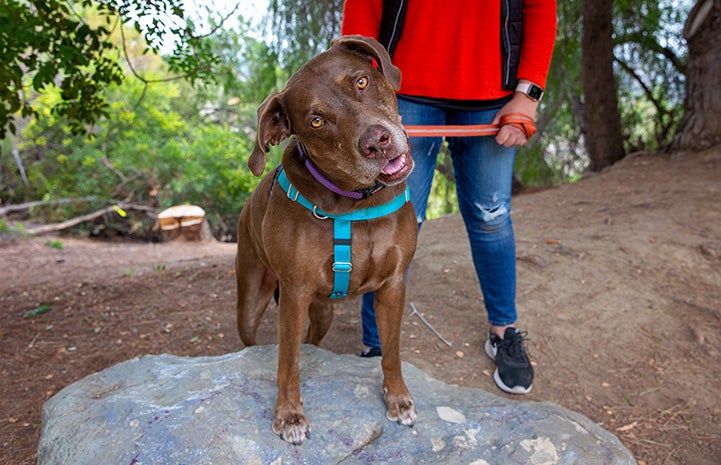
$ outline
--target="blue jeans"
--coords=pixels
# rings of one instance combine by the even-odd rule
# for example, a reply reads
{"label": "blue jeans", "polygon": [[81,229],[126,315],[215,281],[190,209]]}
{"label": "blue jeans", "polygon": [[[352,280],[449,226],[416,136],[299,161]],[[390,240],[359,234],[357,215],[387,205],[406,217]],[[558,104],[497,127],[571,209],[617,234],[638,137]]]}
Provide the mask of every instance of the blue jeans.
{"label": "blue jeans", "polygon": [[[496,143],[493,136],[447,138],[453,164],[459,208],[468,234],[473,261],[481,289],[488,320],[491,325],[502,326],[513,324],[517,318],[515,302],[516,292],[516,257],[514,233],[510,216],[512,179],[516,147],[506,148]],[[410,142],[415,168],[408,179],[412,203],[416,212],[419,228],[424,219],[439,150],[442,141],[441,137],[411,137]],[[498,110],[477,111],[450,110],[413,102],[399,98],[399,110],[405,125],[460,125],[489,124]],[[361,311],[363,331],[363,344],[370,347],[380,347],[374,311],[374,293],[363,295]]]}

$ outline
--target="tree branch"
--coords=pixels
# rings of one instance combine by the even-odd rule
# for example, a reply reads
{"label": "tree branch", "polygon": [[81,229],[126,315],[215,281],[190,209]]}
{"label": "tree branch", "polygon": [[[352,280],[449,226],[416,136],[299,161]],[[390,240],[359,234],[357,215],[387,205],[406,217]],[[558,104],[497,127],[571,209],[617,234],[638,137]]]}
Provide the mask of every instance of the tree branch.
{"label": "tree branch", "polygon": [[638,74],[626,63],[618,58],[614,57],[614,61],[620,65],[622,69],[626,72],[639,84],[647,98],[654,106],[657,110],[660,115],[666,115],[670,114],[669,112],[658,99],[656,99],[651,88],[648,87],[648,86]]}
{"label": "tree branch", "polygon": [[112,212],[119,208],[125,210],[133,210],[149,212],[155,215],[156,209],[142,205],[119,203],[118,204],[106,207],[100,210],[68,220],[62,222],[44,225],[32,228],[28,228],[27,233],[39,235],[59,231],[73,227],[85,222],[95,219]]}
{"label": "tree branch", "polygon": [[686,65],[682,59],[677,56],[671,48],[661,46],[656,40],[637,32],[622,35],[616,40],[616,44],[631,43],[638,44],[642,49],[651,51],[659,54],[665,57],[680,74],[686,74]]}
{"label": "tree branch", "polygon": [[13,140],[12,154],[18,170],[25,186],[29,188],[30,184],[25,171],[23,163],[19,150],[17,146]]}
{"label": "tree branch", "polygon": [[4,216],[9,213],[27,210],[38,206],[59,204],[66,203],[71,203],[91,201],[97,201],[98,199],[94,197],[83,197],[79,198],[66,198],[43,201],[36,201],[26,202],[21,204],[9,205],[0,208],[0,216]]}

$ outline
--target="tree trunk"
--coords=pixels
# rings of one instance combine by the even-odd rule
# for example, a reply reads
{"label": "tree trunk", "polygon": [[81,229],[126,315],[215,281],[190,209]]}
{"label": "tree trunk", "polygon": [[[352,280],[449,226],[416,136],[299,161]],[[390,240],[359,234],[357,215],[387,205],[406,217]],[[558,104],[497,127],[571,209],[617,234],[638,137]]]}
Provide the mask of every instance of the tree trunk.
{"label": "tree trunk", "polygon": [[585,141],[590,160],[590,171],[598,171],[611,165],[625,155],[623,145],[615,79],[613,72],[613,49],[612,28],[613,6],[612,0],[583,0],[582,69],[582,80],[584,96],[584,121]]}
{"label": "tree trunk", "polygon": [[721,0],[699,0],[690,12],[684,28],[684,36],[688,45],[688,58],[686,78],[686,92],[684,114],[671,145],[671,149],[675,151],[686,150],[699,151],[721,144],[721,78],[721,50],[718,46],[721,42]]}

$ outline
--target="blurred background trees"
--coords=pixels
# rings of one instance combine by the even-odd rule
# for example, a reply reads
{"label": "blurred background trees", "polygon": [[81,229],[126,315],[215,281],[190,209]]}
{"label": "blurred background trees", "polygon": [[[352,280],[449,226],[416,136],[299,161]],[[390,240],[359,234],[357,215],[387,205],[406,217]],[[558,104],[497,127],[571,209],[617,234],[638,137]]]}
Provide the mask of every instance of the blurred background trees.
{"label": "blurred background trees", "polygon": [[[244,165],[253,146],[256,108],[270,92],[281,89],[286,79],[305,61],[326,48],[339,31],[343,0],[268,0],[267,4],[245,1],[214,7],[212,2],[169,0],[161,2],[102,0],[65,1],[7,0],[0,5],[0,133],[0,203],[4,206],[38,202],[13,220],[54,222],[122,201],[159,209],[180,203],[194,203],[204,207],[217,238],[233,240],[237,214],[257,182]],[[538,133],[517,155],[516,178],[523,186],[541,186],[577,181],[588,170],[598,171],[636,151],[697,150],[721,143],[721,97],[717,81],[720,4],[717,0],[600,0],[570,0],[558,3],[558,37],[546,93],[537,119]],[[84,234],[154,239],[153,216],[141,211],[123,218],[112,212],[79,228]],[[432,197],[430,217],[455,212],[455,196],[451,166],[447,154],[441,157]],[[271,164],[279,160],[279,149],[273,149]]]}

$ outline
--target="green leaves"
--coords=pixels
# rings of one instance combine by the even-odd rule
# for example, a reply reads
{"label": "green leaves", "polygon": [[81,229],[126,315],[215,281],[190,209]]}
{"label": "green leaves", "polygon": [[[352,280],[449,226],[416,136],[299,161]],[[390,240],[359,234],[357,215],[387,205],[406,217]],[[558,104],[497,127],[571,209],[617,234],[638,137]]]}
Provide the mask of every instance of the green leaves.
{"label": "green leaves", "polygon": [[272,0],[270,4],[271,18],[275,39],[273,46],[275,52],[280,57],[283,69],[291,73],[296,71],[306,60],[329,47],[331,39],[339,35],[343,4],[343,0]]}
{"label": "green leaves", "polygon": [[[107,107],[113,118],[99,118],[94,129],[95,139],[89,140],[83,135],[73,135],[71,126],[52,109],[63,104],[59,89],[54,88],[43,94],[36,104],[39,115],[25,130],[19,148],[26,159],[33,158],[33,162],[25,164],[30,184],[28,191],[15,193],[25,199],[87,198],[87,201],[48,205],[33,211],[33,218],[53,222],[69,219],[132,198],[132,203],[152,206],[159,210],[176,204],[189,203],[198,204],[205,209],[212,227],[220,235],[231,236],[241,207],[258,181],[246,168],[247,158],[252,149],[252,140],[224,123],[203,122],[198,117],[198,109],[192,105],[194,95],[186,82],[159,83],[145,87],[143,83],[132,79],[106,91]],[[90,233],[113,229],[134,238],[150,238],[154,222],[151,216],[124,209],[125,217],[117,210],[100,221],[101,225],[83,225]],[[247,112],[233,117],[234,123],[243,128],[250,127],[257,103],[247,103]],[[1,199],[6,203],[11,191],[3,191]]]}
{"label": "green leaves", "polygon": [[48,304],[43,304],[38,307],[32,310],[25,313],[24,316],[26,318],[32,318],[43,314],[46,313],[52,309],[52,307]]}
{"label": "green leaves", "polygon": [[5,0],[0,6],[0,139],[16,131],[15,118],[35,115],[32,92],[42,92],[55,85],[62,89],[62,100],[54,110],[57,115],[68,119],[74,132],[81,133],[107,113],[107,104],[104,93],[106,88],[123,80],[123,71],[118,58],[126,45],[113,43],[110,29],[97,22],[126,24],[132,25],[145,41],[148,49],[157,53],[170,36],[177,39],[178,46],[168,60],[171,70],[192,83],[213,81],[218,60],[213,54],[207,38],[196,33],[194,23],[187,21],[182,0],[166,0],[155,2],[143,0],[84,0],[78,4],[57,0]]}
{"label": "green leaves", "polygon": [[[117,63],[103,55],[110,45],[108,30],[102,27],[93,29],[70,10],[67,3],[53,0],[7,1],[0,6],[0,49],[4,58],[0,63],[0,76],[8,76],[8,85],[0,85],[0,100],[5,104],[0,106],[0,125],[15,132],[14,121],[19,110],[22,116],[35,115],[29,91],[23,78],[24,74],[31,77],[32,90],[40,93],[60,79],[65,102],[56,109],[59,114],[77,120],[76,129],[81,130],[83,124],[94,122],[101,113],[105,103],[101,93],[103,87],[121,79],[122,71]],[[95,74],[94,69],[103,68],[103,73]],[[6,134],[3,129],[0,138]]]}

